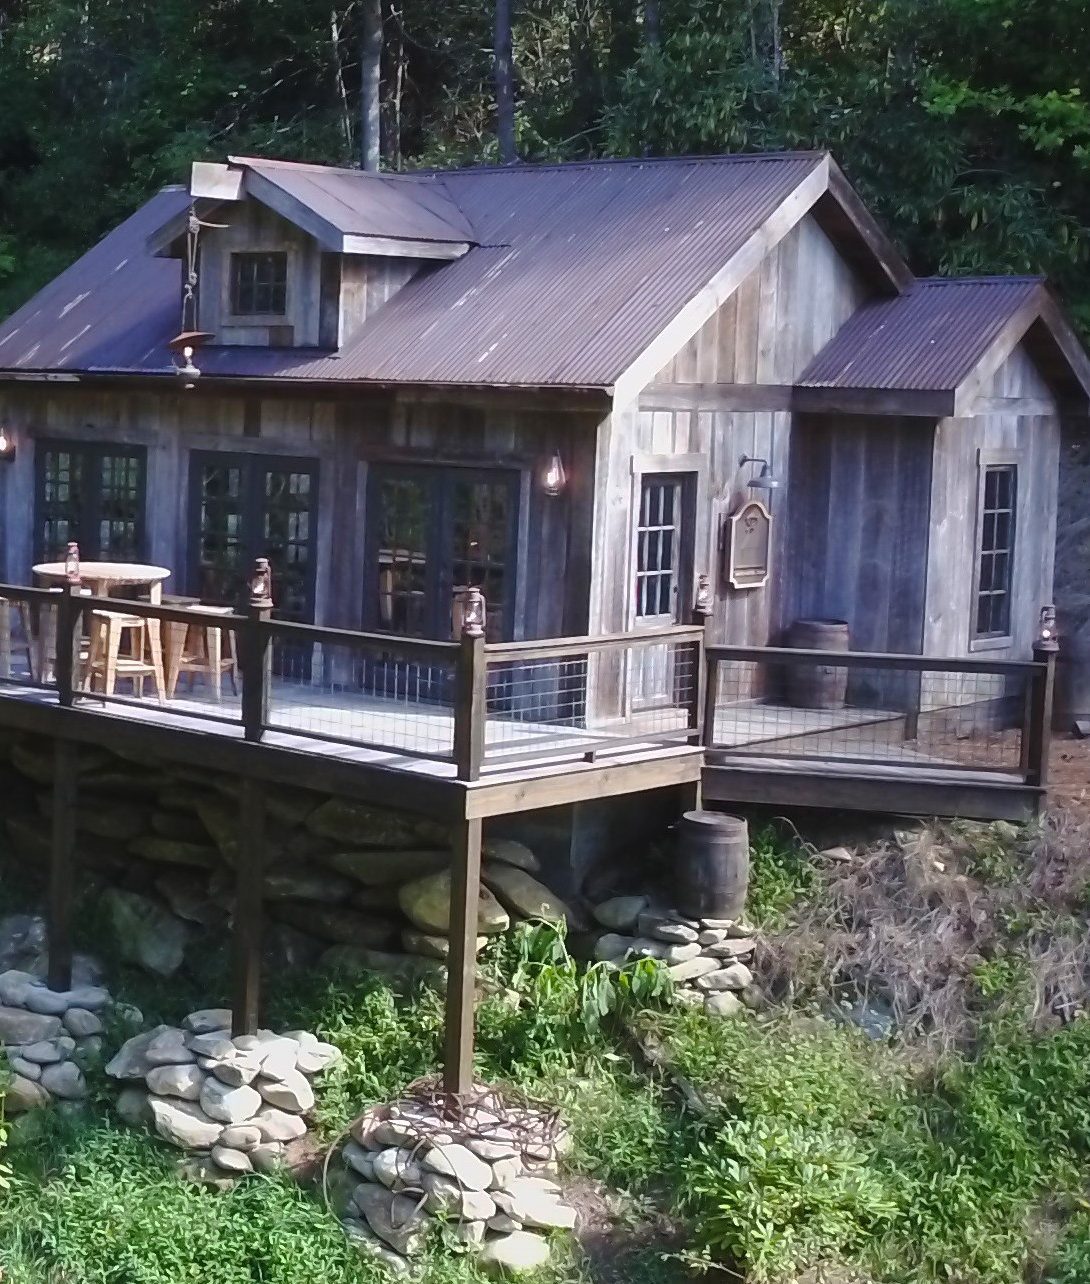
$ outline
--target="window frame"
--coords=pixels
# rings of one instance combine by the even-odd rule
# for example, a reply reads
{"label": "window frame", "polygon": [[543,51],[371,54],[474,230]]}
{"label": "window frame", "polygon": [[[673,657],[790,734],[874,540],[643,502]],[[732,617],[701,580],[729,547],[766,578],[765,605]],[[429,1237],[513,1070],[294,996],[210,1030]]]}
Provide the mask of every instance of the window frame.
{"label": "window frame", "polygon": [[147,519],[148,453],[146,446],[138,443],[44,437],[36,439],[34,455],[34,518],[33,551],[35,563],[64,556],[63,550],[49,550],[45,544],[46,457],[49,452],[66,452],[81,459],[81,468],[93,470],[93,489],[84,488],[76,518],[76,538],[83,560],[99,560],[111,556],[110,550],[103,550],[99,536],[104,501],[103,468],[105,458],[123,456],[135,461],[138,469],[137,489],[138,493],[132,559],[138,562],[147,560]]}
{"label": "window frame", "polygon": [[[251,248],[230,251],[228,258],[226,301],[226,312],[233,322],[264,323],[274,325],[286,324],[289,318],[289,306],[291,298],[292,255],[290,251],[281,247]],[[277,259],[283,262],[283,280],[284,302],[283,311],[245,310],[240,307],[239,288],[239,272],[244,260]]]}
{"label": "window frame", "polygon": [[[1015,577],[1020,529],[1018,509],[1020,494],[1020,472],[1023,461],[1021,452],[979,450],[977,458],[977,496],[974,525],[972,585],[969,621],[969,648],[971,652],[1008,649],[1013,645]],[[1006,584],[1002,592],[1006,599],[1005,631],[978,632],[978,624],[981,593],[986,591],[990,597],[996,597],[996,589],[981,590],[981,565],[984,554],[985,520],[988,512],[1010,512],[1010,528],[1005,550],[1007,559]],[[1011,476],[1010,508],[986,510],[986,494],[988,477],[991,472],[1009,472]],[[990,554],[1002,551],[993,543]]]}

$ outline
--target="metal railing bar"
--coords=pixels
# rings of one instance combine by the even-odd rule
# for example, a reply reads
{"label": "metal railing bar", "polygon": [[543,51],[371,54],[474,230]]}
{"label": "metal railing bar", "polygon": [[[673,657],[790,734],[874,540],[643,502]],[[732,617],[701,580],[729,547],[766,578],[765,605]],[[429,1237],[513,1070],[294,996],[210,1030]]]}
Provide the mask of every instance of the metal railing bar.
{"label": "metal railing bar", "polygon": [[413,749],[381,740],[363,740],[287,725],[278,721],[273,717],[264,722],[263,730],[365,750],[377,750],[425,760],[448,763],[454,761],[453,751]]}
{"label": "metal railing bar", "polygon": [[777,663],[803,665],[819,664],[837,668],[873,668],[927,672],[968,673],[1021,676],[1044,671],[1042,662],[1027,660],[990,661],[971,657],[934,657],[898,653],[838,652],[778,647],[724,646],[707,646],[705,655],[710,664],[738,661],[756,663]]}
{"label": "metal railing bar", "polygon": [[510,660],[522,661],[561,658],[568,655],[615,649],[621,651],[655,644],[697,642],[705,636],[704,626],[683,625],[589,638],[578,637],[486,644],[485,651],[489,667]]}
{"label": "metal railing bar", "polygon": [[273,620],[262,626],[271,637],[308,642],[322,642],[359,648],[372,647],[391,653],[401,652],[409,659],[431,656],[439,657],[448,663],[460,651],[460,644],[449,640],[409,638],[402,635],[376,632],[359,632],[282,620]]}

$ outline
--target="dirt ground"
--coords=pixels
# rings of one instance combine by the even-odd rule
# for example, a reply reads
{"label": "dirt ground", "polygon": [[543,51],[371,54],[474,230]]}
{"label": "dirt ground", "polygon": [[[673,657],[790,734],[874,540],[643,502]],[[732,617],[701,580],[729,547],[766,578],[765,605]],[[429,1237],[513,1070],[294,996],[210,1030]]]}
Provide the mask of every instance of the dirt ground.
{"label": "dirt ground", "polygon": [[1049,798],[1052,806],[1061,806],[1073,812],[1080,819],[1090,819],[1090,739],[1078,739],[1071,736],[1055,736],[1052,743],[1049,777]]}

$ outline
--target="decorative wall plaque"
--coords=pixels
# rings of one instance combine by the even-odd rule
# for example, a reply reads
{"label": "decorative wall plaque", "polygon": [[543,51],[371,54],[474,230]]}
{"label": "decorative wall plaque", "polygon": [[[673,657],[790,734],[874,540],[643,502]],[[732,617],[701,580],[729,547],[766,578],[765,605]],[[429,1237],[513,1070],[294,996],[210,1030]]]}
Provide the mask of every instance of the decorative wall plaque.
{"label": "decorative wall plaque", "polygon": [[771,539],[771,514],[760,501],[755,499],[747,502],[728,518],[727,537],[728,581],[735,589],[751,589],[763,587],[768,581]]}

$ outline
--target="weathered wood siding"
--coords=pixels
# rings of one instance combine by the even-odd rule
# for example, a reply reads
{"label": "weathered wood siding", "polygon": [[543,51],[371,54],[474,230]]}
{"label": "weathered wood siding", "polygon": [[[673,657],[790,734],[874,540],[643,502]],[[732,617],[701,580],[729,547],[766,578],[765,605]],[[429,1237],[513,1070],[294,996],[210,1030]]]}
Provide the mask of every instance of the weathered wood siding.
{"label": "weathered wood siding", "polygon": [[[586,632],[596,415],[579,412],[404,399],[397,401],[315,400],[294,396],[247,398],[200,391],[128,392],[30,386],[0,390],[0,415],[16,432],[20,447],[15,464],[0,468],[0,580],[29,583],[33,553],[36,440],[111,441],[147,448],[146,558],[175,571],[165,591],[184,592],[189,561],[189,459],[194,450],[305,457],[318,464],[315,612],[317,623],[358,629],[362,623],[367,468],[378,461],[510,469],[518,473],[520,492],[515,637],[537,638]],[[572,482],[561,497],[546,497],[535,482],[545,443],[562,451]]]}
{"label": "weathered wood siding", "polygon": [[[1036,633],[1040,607],[1051,602],[1055,548],[1060,429],[1058,414],[1033,415],[992,413],[972,417],[941,420],[935,433],[931,525],[924,649],[928,654],[962,656],[981,649],[999,656],[1028,657]],[[1009,646],[971,642],[978,533],[978,493],[982,454],[985,460],[1017,464],[1017,512],[1011,610],[1012,637]],[[1055,406],[1053,393],[1021,346],[1003,364],[980,396],[988,398],[1021,398]]]}
{"label": "weathered wood siding", "polygon": [[920,652],[923,638],[929,535],[928,525],[934,424],[917,418],[798,416],[791,437],[791,475],[796,479],[788,507],[787,564],[781,608],[783,628],[799,618],[834,618],[848,621],[852,650]]}
{"label": "weathered wood siding", "polygon": [[[591,611],[592,628],[608,632],[630,627],[633,617],[634,552],[631,537],[640,473],[661,470],[696,471],[698,479],[693,572],[710,574],[715,590],[714,637],[723,642],[766,644],[778,623],[774,608],[784,575],[785,498],[788,491],[790,414],[727,412],[703,409],[695,398],[689,410],[653,411],[635,405],[619,406],[600,432]],[[784,237],[740,287],[675,356],[657,378],[655,383],[790,384],[867,297],[867,289],[811,215],[807,215]],[[738,503],[757,494],[774,512],[771,582],[763,589],[733,590],[727,582],[718,546],[721,525]],[[771,494],[748,489],[747,483],[759,470],[750,464],[739,470],[738,461],[743,454],[767,458],[782,486]]]}

